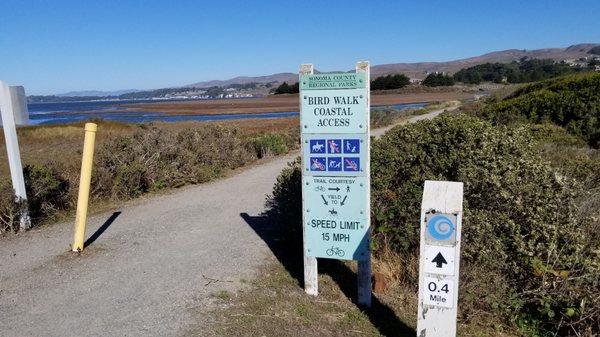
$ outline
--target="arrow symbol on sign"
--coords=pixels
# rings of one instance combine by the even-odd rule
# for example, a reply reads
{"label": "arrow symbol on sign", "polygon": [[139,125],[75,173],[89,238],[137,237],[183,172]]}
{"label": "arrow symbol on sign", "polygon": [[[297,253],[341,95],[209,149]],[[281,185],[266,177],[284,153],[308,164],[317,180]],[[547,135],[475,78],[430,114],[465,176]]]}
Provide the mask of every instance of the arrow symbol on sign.
{"label": "arrow symbol on sign", "polygon": [[438,253],[435,257],[431,262],[432,262],[436,263],[436,267],[438,268],[442,268],[443,266],[443,264],[447,264],[447,262],[446,260],[441,253],[442,252],[438,252]]}
{"label": "arrow symbol on sign", "polygon": [[325,205],[328,205],[328,203],[322,194],[321,197],[322,198]]}
{"label": "arrow symbol on sign", "polygon": [[340,191],[340,188],[338,187],[334,188],[328,188],[328,190],[330,190],[338,192]]}
{"label": "arrow symbol on sign", "polygon": [[345,203],[345,201],[347,197],[347,195],[345,196],[344,197],[340,204],[342,207]]}

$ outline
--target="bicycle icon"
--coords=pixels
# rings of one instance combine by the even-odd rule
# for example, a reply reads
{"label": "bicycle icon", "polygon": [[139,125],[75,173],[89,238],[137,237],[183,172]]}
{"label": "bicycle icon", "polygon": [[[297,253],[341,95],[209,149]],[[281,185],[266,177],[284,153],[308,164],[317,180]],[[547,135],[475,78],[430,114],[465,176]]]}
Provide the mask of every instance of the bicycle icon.
{"label": "bicycle icon", "polygon": [[342,257],[346,254],[345,253],[341,248],[332,246],[331,248],[326,250],[326,254],[329,256],[333,256],[334,254],[340,257]]}

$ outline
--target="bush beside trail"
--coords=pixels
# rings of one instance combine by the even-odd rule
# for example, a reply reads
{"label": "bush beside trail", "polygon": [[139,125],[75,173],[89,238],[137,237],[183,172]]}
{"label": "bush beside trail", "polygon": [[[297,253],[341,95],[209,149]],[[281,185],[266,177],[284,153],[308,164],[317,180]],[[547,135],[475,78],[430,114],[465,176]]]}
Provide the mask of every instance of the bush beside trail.
{"label": "bush beside trail", "polygon": [[[600,272],[598,243],[586,236],[585,223],[589,222],[578,209],[577,198],[581,193],[581,184],[575,180],[560,174],[535,151],[533,133],[526,127],[497,127],[474,117],[456,115],[397,127],[372,143],[372,222],[376,253],[391,248],[410,264],[417,264],[419,241],[419,214],[424,179],[459,181],[465,182],[465,209],[463,221],[463,264],[461,268],[460,321],[464,323],[475,322],[491,315],[504,318],[507,323],[515,324],[531,335],[553,333],[563,336],[578,335],[594,336],[600,317],[600,309],[596,295]],[[289,235],[301,241],[301,191],[299,166],[297,162],[281,173],[269,204],[288,226]],[[404,276],[405,285],[416,287],[418,275],[407,272]],[[405,266],[406,271],[419,270],[415,265]]]}
{"label": "bush beside trail", "polygon": [[551,122],[565,128],[569,132],[582,138],[591,146],[595,148],[600,148],[600,73],[588,73],[580,75],[573,75],[544,81],[526,86],[522,88],[503,100],[490,104],[476,112],[478,116],[488,120],[495,124],[509,124],[517,122],[529,122],[538,123]]}
{"label": "bush beside trail", "polygon": [[[478,119],[464,116],[448,116],[438,119],[396,129],[374,142],[372,152],[373,224],[376,235],[389,241],[397,251],[406,256],[417,256],[419,241],[419,213],[423,181],[427,179],[465,182],[465,203],[462,277],[468,282],[464,285],[462,319],[468,320],[479,311],[498,311],[518,324],[534,327],[542,331],[558,331],[568,335],[571,323],[579,332],[597,322],[600,308],[594,302],[593,287],[597,285],[600,268],[598,264],[598,242],[589,242],[581,225],[590,220],[580,218],[576,198],[582,192],[576,181],[560,175],[536,153],[531,135],[526,128],[494,127]],[[417,279],[409,275],[408,280],[413,282]]]}
{"label": "bush beside trail", "polygon": [[[93,169],[91,199],[94,201],[112,199],[126,200],[153,191],[209,181],[222,176],[229,170],[243,166],[264,157],[281,154],[298,147],[299,139],[297,131],[250,134],[243,134],[236,128],[213,125],[173,130],[144,125],[136,126],[136,131],[126,135],[111,136],[100,144],[96,150]],[[77,172],[71,172],[57,162],[51,162],[44,165],[37,164],[25,166],[24,173],[29,206],[34,226],[52,219],[55,215],[75,208],[79,176]],[[15,201],[10,180],[0,180],[0,233],[17,231],[19,226],[19,208],[23,206]]]}

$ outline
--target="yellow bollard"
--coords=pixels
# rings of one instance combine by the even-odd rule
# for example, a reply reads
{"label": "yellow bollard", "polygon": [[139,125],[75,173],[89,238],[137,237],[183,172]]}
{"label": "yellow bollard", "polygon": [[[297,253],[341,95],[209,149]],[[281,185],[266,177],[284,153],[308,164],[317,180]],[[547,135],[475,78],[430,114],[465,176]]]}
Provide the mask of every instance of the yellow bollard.
{"label": "yellow bollard", "polygon": [[85,123],[85,133],[80,182],[75,223],[74,238],[72,249],[73,252],[81,252],[84,247],[84,241],[87,213],[88,205],[92,170],[95,139],[97,129],[97,125],[93,123]]}

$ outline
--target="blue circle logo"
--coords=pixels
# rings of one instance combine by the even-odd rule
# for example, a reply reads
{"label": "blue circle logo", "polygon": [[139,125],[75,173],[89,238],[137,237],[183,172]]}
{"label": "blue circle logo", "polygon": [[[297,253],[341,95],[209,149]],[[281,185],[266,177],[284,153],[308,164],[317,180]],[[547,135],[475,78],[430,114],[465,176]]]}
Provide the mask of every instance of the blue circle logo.
{"label": "blue circle logo", "polygon": [[450,238],[455,231],[455,227],[451,220],[447,217],[442,215],[436,215],[431,218],[428,223],[428,232],[434,239],[439,240],[446,240]]}

